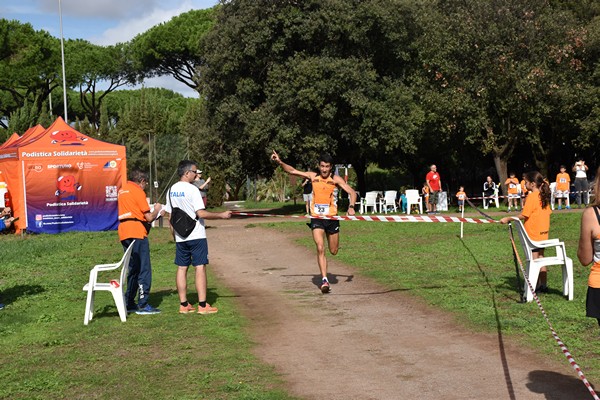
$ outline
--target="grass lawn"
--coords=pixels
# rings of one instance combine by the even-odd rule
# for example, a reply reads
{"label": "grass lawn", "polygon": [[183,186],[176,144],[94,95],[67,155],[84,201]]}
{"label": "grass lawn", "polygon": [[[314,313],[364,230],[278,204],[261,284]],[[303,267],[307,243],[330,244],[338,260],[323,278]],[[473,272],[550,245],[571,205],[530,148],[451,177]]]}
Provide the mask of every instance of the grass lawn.
{"label": "grass lawn", "polygon": [[[29,236],[24,239],[7,235],[0,237],[0,301],[8,305],[0,314],[0,347],[2,351],[0,398],[21,399],[89,398],[230,399],[289,399],[277,374],[251,354],[252,343],[244,332],[245,321],[237,314],[231,292],[210,276],[208,301],[221,309],[215,316],[181,315],[176,313],[178,300],[174,285],[174,246],[167,229],[154,229],[151,234],[153,277],[151,304],[164,310],[160,316],[132,316],[121,324],[109,293],[98,293],[95,306],[95,317],[87,327],[83,325],[85,294],[81,289],[87,281],[90,268],[97,263],[117,261],[123,251],[114,232],[74,233]],[[506,225],[465,224],[465,238],[459,239],[460,225],[455,223],[396,223],[343,221],[339,259],[390,288],[404,291],[453,314],[459,322],[475,330],[509,336],[568,366],[535,303],[520,304],[511,249]],[[574,259],[575,297],[571,303],[561,296],[561,268],[549,267],[550,292],[541,298],[554,327],[592,383],[600,382],[600,354],[595,347],[599,331],[595,320],[585,317],[585,297],[589,268],[580,266],[576,259],[580,213],[563,214],[555,212],[552,217],[550,236],[564,239],[570,257]],[[304,220],[291,222],[266,223],[269,228],[296,234],[301,245],[314,248]],[[304,205],[286,207],[277,213],[304,213]]]}
{"label": "grass lawn", "polygon": [[[341,221],[341,247],[337,258],[347,264],[356,267],[361,274],[371,277],[391,289],[401,290],[423,299],[430,304],[452,313],[459,322],[476,331],[500,333],[505,337],[510,337],[565,364],[566,368],[571,368],[551,334],[546,322],[535,303],[521,304],[517,290],[515,268],[507,226],[498,224],[465,224],[463,240],[460,236],[460,225],[456,223],[398,223]],[[591,383],[600,383],[600,352],[596,344],[600,333],[596,320],[585,317],[585,301],[589,268],[581,266],[577,260],[576,254],[581,213],[561,213],[555,211],[551,218],[551,238],[557,237],[565,241],[568,254],[574,261],[574,301],[569,302],[562,295],[562,272],[559,266],[549,267],[549,293],[541,295],[541,301],[557,333],[568,347]],[[304,223],[286,222],[269,225],[284,232],[305,233],[297,242],[310,248],[315,247]],[[515,239],[520,252],[520,244],[515,230]]]}
{"label": "grass lawn", "polygon": [[[161,315],[138,316],[132,313],[126,323],[121,323],[109,292],[101,292],[96,295],[95,316],[88,326],[83,325],[85,294],[81,289],[88,279],[91,267],[96,263],[117,262],[123,251],[115,232],[77,232],[58,235],[38,235],[22,238],[5,235],[0,237],[0,301],[8,306],[0,312],[0,344],[2,365],[0,369],[0,399],[11,399],[288,399],[292,398],[282,388],[282,382],[271,367],[260,362],[250,352],[252,345],[244,331],[245,321],[238,315],[232,300],[232,294],[213,277],[209,277],[208,301],[220,307],[219,314],[206,316],[178,314],[178,298],[175,287],[174,245],[167,229],[154,229],[151,233],[153,273],[151,304],[164,310]],[[189,271],[189,289],[193,292],[193,271]],[[106,279],[113,277],[107,272]]]}

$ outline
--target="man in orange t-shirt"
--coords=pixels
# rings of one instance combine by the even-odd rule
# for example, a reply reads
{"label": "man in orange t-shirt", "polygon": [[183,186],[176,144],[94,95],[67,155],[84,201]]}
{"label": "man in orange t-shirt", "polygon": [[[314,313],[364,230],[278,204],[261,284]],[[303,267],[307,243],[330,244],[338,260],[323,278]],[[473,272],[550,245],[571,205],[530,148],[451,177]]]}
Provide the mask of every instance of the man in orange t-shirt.
{"label": "man in orange t-shirt", "polygon": [[562,210],[562,198],[566,199],[565,204],[566,209],[570,209],[569,196],[570,179],[570,175],[566,172],[566,168],[563,164],[560,167],[560,173],[557,174],[556,179],[556,184],[554,197],[558,200],[558,210]]}
{"label": "man in orange t-shirt", "polygon": [[[130,180],[118,191],[118,203],[119,223],[118,230],[119,238],[125,251],[134,240],[135,241],[130,261],[127,281],[126,298],[128,312],[135,312],[142,315],[159,313],[161,311],[148,304],[149,295],[151,287],[151,274],[150,251],[145,223],[156,219],[162,208],[162,204],[156,203],[153,210],[150,209],[144,190],[148,182],[148,176],[145,172],[138,170],[130,171]],[[135,299],[139,292],[138,303],[136,306]]]}

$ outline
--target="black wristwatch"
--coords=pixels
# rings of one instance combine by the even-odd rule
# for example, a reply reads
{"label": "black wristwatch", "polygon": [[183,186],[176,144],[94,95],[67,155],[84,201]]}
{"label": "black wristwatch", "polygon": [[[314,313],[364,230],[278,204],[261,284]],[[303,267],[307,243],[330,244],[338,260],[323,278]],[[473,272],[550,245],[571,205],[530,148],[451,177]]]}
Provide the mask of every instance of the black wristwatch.
{"label": "black wristwatch", "polygon": [[355,208],[355,206],[351,204],[351,205],[348,206],[348,208]]}

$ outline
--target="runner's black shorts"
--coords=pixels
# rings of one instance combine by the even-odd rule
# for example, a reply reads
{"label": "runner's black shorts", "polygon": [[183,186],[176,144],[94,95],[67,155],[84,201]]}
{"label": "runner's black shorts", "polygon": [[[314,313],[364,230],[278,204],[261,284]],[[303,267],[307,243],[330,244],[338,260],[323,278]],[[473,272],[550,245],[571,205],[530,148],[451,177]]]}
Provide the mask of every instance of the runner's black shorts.
{"label": "runner's black shorts", "polygon": [[340,223],[339,225],[339,220],[332,220],[315,218],[311,218],[311,223],[307,224],[312,230],[317,229],[323,229],[326,233],[331,234],[335,234],[339,233]]}
{"label": "runner's black shorts", "polygon": [[589,317],[600,319],[600,288],[593,288],[588,286],[586,302],[586,316]]}

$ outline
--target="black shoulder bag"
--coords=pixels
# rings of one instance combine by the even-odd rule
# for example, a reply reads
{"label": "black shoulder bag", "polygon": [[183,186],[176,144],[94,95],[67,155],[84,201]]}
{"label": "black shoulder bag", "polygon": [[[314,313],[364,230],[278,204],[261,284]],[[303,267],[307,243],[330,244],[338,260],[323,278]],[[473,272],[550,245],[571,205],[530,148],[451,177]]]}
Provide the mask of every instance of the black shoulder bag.
{"label": "black shoulder bag", "polygon": [[171,196],[171,192],[169,189],[169,201],[171,205],[171,210],[170,223],[173,228],[178,235],[184,238],[188,237],[194,229],[196,225],[197,218],[192,218],[183,210],[177,207],[173,207]]}

